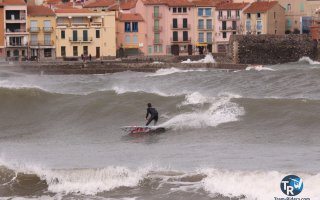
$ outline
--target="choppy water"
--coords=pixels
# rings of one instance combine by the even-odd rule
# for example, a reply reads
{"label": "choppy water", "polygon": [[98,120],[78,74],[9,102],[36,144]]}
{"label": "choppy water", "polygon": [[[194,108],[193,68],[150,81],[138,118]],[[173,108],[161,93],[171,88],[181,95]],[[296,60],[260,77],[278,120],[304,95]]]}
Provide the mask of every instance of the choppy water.
{"label": "choppy water", "polygon": [[[304,188],[299,197],[308,197],[314,200],[320,199],[320,85],[320,64],[304,58],[299,62],[238,71],[218,70],[194,70],[164,69],[154,73],[141,73],[129,72],[101,75],[64,75],[58,76],[36,75],[27,75],[4,70],[0,72],[0,199],[189,199],[249,199],[265,200],[285,196],[280,189],[280,182],[285,175],[292,174],[300,176],[304,182]],[[124,135],[118,127],[128,125],[139,125],[145,123],[145,111],[147,102],[153,103],[160,113],[160,124],[169,130],[163,134]]]}

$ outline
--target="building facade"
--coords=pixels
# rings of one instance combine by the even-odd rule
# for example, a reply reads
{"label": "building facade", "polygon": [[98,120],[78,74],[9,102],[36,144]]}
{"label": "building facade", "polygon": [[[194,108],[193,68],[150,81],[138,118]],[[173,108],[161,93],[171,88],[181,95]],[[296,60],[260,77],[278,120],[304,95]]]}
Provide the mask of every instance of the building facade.
{"label": "building facade", "polygon": [[[3,60],[4,60],[5,56],[5,29],[3,28],[0,28],[0,59]],[[2,27],[4,26],[4,21],[5,17],[4,12],[4,6],[3,2],[0,2],[0,23]]]}
{"label": "building facade", "polygon": [[55,10],[56,16],[56,54],[57,58],[72,59],[77,59],[88,56],[89,57],[98,59],[102,57],[116,57],[115,14],[114,12],[105,12],[101,13],[92,11],[85,9],[67,8],[69,9],[59,9]]}
{"label": "building facade", "polygon": [[55,49],[56,37],[55,30],[56,24],[55,13],[49,8],[42,6],[38,6],[32,5],[34,6],[28,6],[28,30],[30,34],[29,37],[29,52],[28,50],[30,60],[38,60],[36,61],[45,60],[50,60],[55,59]]}
{"label": "building facade", "polygon": [[26,60],[28,52],[28,36],[29,34],[27,30],[27,6],[24,0],[4,0],[4,14],[5,18],[4,20],[5,42],[5,46],[6,56],[7,60],[13,60],[17,61]]}
{"label": "building facade", "polygon": [[245,3],[225,3],[216,6],[215,19],[216,30],[215,39],[216,39],[215,46],[215,52],[226,52],[228,47],[229,41],[230,36],[234,34],[243,34],[244,32],[244,25],[241,19],[243,18],[243,10],[249,6],[251,4]]}
{"label": "building facade", "polygon": [[247,8],[243,12],[245,16],[243,19],[243,24],[245,24],[245,34],[270,34],[281,35],[285,34],[285,9],[276,1],[265,1],[261,2],[254,2]]}

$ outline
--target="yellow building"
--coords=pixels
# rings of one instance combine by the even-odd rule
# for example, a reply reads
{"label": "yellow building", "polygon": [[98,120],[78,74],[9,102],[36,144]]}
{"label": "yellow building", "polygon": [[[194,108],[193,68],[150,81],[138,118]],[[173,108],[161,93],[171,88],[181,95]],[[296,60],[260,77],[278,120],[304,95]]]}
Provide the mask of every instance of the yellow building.
{"label": "yellow building", "polygon": [[39,6],[31,5],[27,7],[28,18],[29,36],[29,59],[34,60],[46,60],[55,59],[55,43],[56,39],[55,34],[55,28],[56,24],[55,19],[55,13],[50,9],[43,6]]}
{"label": "yellow building", "polygon": [[56,36],[57,40],[56,47],[56,54],[57,58],[72,59],[78,59],[83,56],[88,56],[93,58],[110,57],[116,57],[116,47],[115,24],[115,12],[97,12],[85,9],[69,8],[65,9],[59,9],[55,10],[56,16]]}
{"label": "yellow building", "polygon": [[242,24],[245,24],[244,31],[245,34],[271,34],[280,35],[285,34],[285,9],[276,1],[265,1],[263,2],[255,2],[251,4],[248,8],[244,10],[244,16]]}

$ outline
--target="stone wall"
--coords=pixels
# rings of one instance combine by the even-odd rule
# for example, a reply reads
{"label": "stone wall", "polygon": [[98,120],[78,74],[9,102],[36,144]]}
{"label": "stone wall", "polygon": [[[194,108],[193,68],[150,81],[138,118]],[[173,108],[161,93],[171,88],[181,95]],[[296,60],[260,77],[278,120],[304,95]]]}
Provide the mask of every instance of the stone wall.
{"label": "stone wall", "polygon": [[306,56],[315,59],[317,52],[316,43],[307,35],[300,35],[290,34],[288,35],[232,35],[229,42],[230,46],[228,53],[228,55],[232,57],[234,63],[247,64],[272,64],[292,62],[298,61],[301,57]]}

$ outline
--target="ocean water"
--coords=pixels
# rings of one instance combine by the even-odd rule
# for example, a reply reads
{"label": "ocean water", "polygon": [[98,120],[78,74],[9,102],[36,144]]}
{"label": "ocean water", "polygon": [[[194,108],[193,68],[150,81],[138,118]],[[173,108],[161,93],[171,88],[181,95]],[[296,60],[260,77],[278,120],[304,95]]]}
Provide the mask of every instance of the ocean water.
{"label": "ocean water", "polygon": [[[279,65],[250,67],[245,70],[216,70],[198,69],[182,70],[174,68],[162,69],[154,73],[125,72],[101,75],[33,75],[14,72],[7,69],[0,69],[0,199],[121,199],[126,200],[173,199],[196,200],[234,200],[238,199],[255,200],[267,200],[285,196],[280,189],[280,182],[286,175],[293,174],[303,178],[304,190],[296,197],[305,197],[316,200],[320,198],[320,64],[304,57],[298,62]],[[159,125],[165,127],[167,131],[160,134],[127,135],[120,130],[121,126],[145,124],[146,103],[152,103],[160,113]]]}

